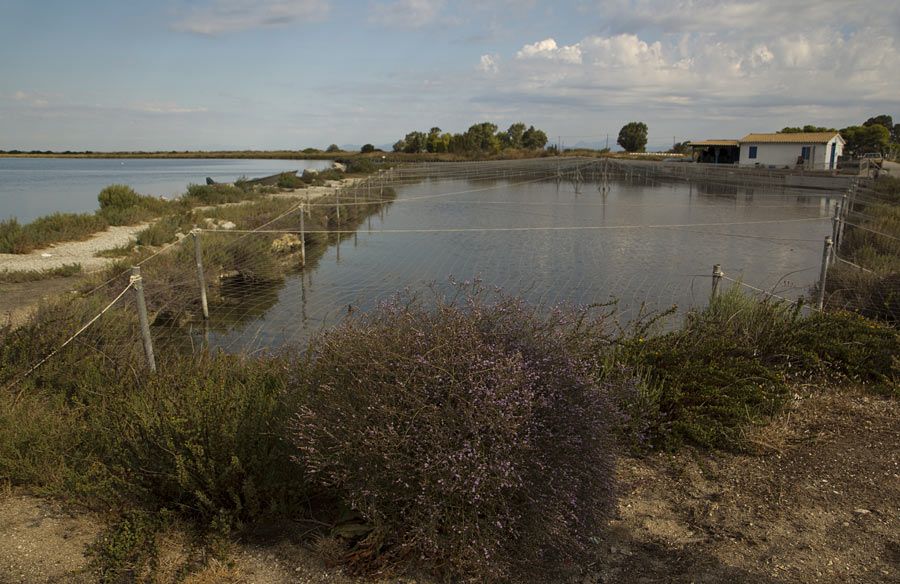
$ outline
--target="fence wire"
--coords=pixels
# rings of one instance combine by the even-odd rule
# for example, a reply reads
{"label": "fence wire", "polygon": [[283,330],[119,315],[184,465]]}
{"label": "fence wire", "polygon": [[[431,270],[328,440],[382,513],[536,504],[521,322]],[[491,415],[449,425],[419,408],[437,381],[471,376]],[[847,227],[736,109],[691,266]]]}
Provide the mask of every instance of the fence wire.
{"label": "fence wire", "polygon": [[[710,293],[711,273],[697,274],[696,263],[682,265],[660,255],[651,238],[686,255],[701,255],[704,268],[725,261],[718,255],[731,248],[774,265],[763,276],[742,274],[742,267],[723,265],[726,280],[764,297],[788,301],[815,297],[819,267],[808,260],[820,256],[823,236],[832,233],[837,241],[826,284],[827,306],[883,315],[900,283],[896,275],[897,237],[880,222],[884,216],[868,186],[830,191],[788,183],[784,174],[683,169],[684,165],[620,163],[594,159],[542,159],[517,161],[403,165],[342,187],[317,199],[301,191],[229,230],[225,210],[210,211],[202,224],[175,243],[139,261],[153,340],[159,350],[194,351],[205,347],[247,352],[275,350],[286,344],[300,344],[358,310],[368,310],[391,293],[410,285],[423,290],[430,279],[446,290],[446,276],[477,277],[538,302],[602,303],[617,299],[624,320],[645,311],[706,305]],[[82,330],[75,337],[102,359],[133,358],[141,352],[141,336],[133,305],[119,302],[131,285],[127,269],[94,290],[96,296],[112,301],[92,322],[93,328],[119,326],[119,344],[106,342],[103,333],[89,339]],[[650,201],[621,199],[622,222],[601,222],[611,188],[635,188],[650,183],[673,189],[688,187],[703,205],[674,197]],[[709,219],[701,214],[706,208],[753,209],[760,217],[739,220],[726,216]],[[831,209],[848,195],[839,221],[832,219]],[[205,290],[209,317],[204,317],[201,287]],[[785,262],[793,253],[807,259]],[[683,215],[697,220],[674,221]]]}

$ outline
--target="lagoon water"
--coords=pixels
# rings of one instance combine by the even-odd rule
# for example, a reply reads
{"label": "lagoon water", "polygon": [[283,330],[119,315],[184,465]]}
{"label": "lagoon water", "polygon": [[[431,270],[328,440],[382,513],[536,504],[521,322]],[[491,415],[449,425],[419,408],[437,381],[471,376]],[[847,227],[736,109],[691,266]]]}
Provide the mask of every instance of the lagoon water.
{"label": "lagoon water", "polygon": [[572,184],[549,182],[512,183],[505,180],[475,181],[428,181],[398,189],[396,201],[363,224],[358,232],[331,246],[321,259],[273,289],[254,289],[244,301],[255,310],[243,316],[232,307],[212,314],[211,331],[205,335],[211,345],[235,351],[302,343],[318,331],[343,319],[351,305],[363,311],[405,287],[422,291],[433,281],[441,292],[451,291],[447,279],[451,275],[461,281],[478,278],[533,301],[589,303],[619,299],[622,318],[634,316],[643,304],[654,310],[677,304],[681,310],[707,303],[713,264],[720,264],[728,277],[793,298],[807,293],[818,276],[824,237],[831,234],[830,212],[836,199],[828,196],[709,186],[614,181],[605,195],[589,182],[577,192]]}
{"label": "lagoon water", "polygon": [[140,193],[171,198],[184,194],[188,184],[204,184],[207,176],[219,182],[231,182],[240,177],[255,178],[286,171],[328,168],[332,161],[318,160],[185,159],[97,159],[65,158],[0,158],[0,219],[16,218],[23,224],[54,212],[73,213],[93,212],[99,208],[97,196],[103,188],[112,184],[127,184]]}

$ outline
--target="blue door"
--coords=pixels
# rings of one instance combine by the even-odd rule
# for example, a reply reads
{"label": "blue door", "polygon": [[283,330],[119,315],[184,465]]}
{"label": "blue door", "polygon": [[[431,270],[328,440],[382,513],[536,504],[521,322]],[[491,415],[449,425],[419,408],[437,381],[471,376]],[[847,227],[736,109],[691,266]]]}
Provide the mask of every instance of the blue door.
{"label": "blue door", "polygon": [[831,148],[830,158],[829,169],[834,169],[835,167],[835,159],[836,147],[836,143],[832,143]]}

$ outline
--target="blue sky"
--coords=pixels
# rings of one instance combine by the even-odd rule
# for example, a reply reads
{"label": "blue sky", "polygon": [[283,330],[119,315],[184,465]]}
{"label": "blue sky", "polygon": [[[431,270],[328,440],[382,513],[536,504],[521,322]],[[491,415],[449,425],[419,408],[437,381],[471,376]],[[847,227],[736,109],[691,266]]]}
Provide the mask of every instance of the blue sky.
{"label": "blue sky", "polygon": [[843,127],[879,114],[900,115],[900,2],[841,0],[627,0],[541,1],[517,0],[202,0],[114,1],[0,0],[0,149],[98,150],[297,149],[330,145],[391,144],[412,130],[462,132],[475,122],[490,121],[503,128],[520,121],[544,130],[553,142],[613,144],[621,126],[632,120],[648,123],[651,149],[676,141],[725,138],[807,124]]}

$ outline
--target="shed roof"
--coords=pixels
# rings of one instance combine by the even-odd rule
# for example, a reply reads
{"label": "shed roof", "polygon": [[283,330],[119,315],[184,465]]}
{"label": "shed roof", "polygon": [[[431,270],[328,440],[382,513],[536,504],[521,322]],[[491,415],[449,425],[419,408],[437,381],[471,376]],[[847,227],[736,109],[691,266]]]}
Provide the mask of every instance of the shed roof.
{"label": "shed roof", "polygon": [[690,142],[691,147],[709,147],[722,146],[739,147],[739,140],[734,140],[714,139],[712,140],[699,141],[695,142]]}
{"label": "shed roof", "polygon": [[826,143],[832,140],[836,135],[843,141],[838,132],[818,132],[814,133],[759,133],[749,134],[739,141],[742,143]]}

